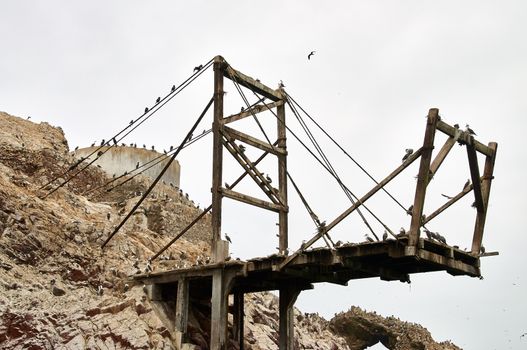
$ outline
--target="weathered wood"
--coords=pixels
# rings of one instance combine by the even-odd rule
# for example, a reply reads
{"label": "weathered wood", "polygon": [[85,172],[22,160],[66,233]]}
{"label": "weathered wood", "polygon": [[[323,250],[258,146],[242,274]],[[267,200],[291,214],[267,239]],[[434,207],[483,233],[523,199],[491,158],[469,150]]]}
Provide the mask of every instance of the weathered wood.
{"label": "weathered wood", "polygon": [[210,349],[213,350],[227,350],[227,324],[228,302],[228,298],[227,283],[224,270],[218,269],[213,271],[212,278],[211,318],[211,326]]}
{"label": "weathered wood", "polygon": [[229,66],[224,72],[225,77],[261,95],[274,101],[281,100],[282,97],[280,93],[272,89],[252,78],[240,72]]}
{"label": "weathered wood", "polygon": [[268,143],[260,140],[254,137],[239,131],[226,126],[224,126],[223,129],[225,135],[246,143],[259,149],[272,154],[277,155],[286,155],[286,151],[279,147],[274,147]]}
{"label": "weathered wood", "polygon": [[293,306],[300,292],[300,290],[289,287],[284,287],[280,289],[279,296],[279,350],[294,350],[294,310]]}
{"label": "weathered wood", "polygon": [[223,155],[222,136],[220,132],[221,124],[221,120],[223,117],[223,98],[224,94],[223,87],[223,79],[225,62],[221,56],[217,56],[214,60],[214,117],[212,126],[213,138],[213,153],[212,176],[212,220],[211,224],[212,228],[212,253],[214,262],[222,259],[216,255],[216,242],[220,239],[221,235],[222,200],[220,190],[222,183]]}
{"label": "weathered wood", "polygon": [[430,167],[430,176],[432,177],[434,176],[446,157],[456,142],[456,138],[452,137],[449,137],[446,141],[441,149],[437,155],[434,159]]}
{"label": "weathered wood", "polygon": [[319,232],[309,240],[303,244],[299,250],[289,256],[279,265],[279,269],[283,268],[296,258],[301,252],[309,247],[322,237],[324,232],[328,232],[363,204],[377,192],[385,186],[399,174],[416,160],[422,153],[422,147],[412,154],[398,167],[384,179],[380,182],[361,198],[358,200],[351,206],[330,223],[326,226],[326,230]]}
{"label": "weathered wood", "polygon": [[176,349],[180,349],[183,343],[187,341],[187,329],[188,319],[189,297],[189,286],[187,278],[181,278],[178,282],[177,289],[176,304],[174,329],[175,333],[176,341]]}
{"label": "weathered wood", "polygon": [[[287,156],[280,154],[278,156],[278,171],[279,193],[283,205],[287,207],[288,203],[287,190]],[[288,250],[288,211],[282,209],[279,213],[279,254],[287,254]],[[277,134],[278,148],[286,151],[286,134],[285,105],[282,104],[277,107]]]}
{"label": "weathered wood", "polygon": [[252,205],[265,209],[277,212],[284,211],[288,211],[287,207],[283,207],[283,206],[262,200],[248,195],[224,188],[221,188],[221,193],[226,197],[232,199]]}
{"label": "weathered wood", "polygon": [[242,292],[234,292],[233,315],[233,331],[234,339],[239,345],[239,350],[244,350],[244,293]]}
{"label": "weathered wood", "polygon": [[422,152],[413,206],[411,223],[408,235],[409,239],[408,245],[412,246],[416,246],[419,238],[420,229],[422,221],[422,213],[426,192],[426,188],[429,181],[430,169],[430,165],[434,143],[435,134],[439,111],[435,107],[429,110],[427,120],[427,124],[423,143]]}
{"label": "weathered wood", "polygon": [[266,104],[257,105],[244,111],[240,113],[236,114],[223,118],[222,123],[227,124],[246,118],[271,109],[279,106],[283,106],[285,102],[282,100]]}
{"label": "weathered wood", "polygon": [[476,151],[473,145],[473,139],[471,136],[466,146],[469,163],[471,177],[473,188],[475,200],[476,208],[479,214],[485,210],[483,201],[481,185],[480,180],[480,175],[478,161]]}
{"label": "weathered wood", "polygon": [[[437,123],[437,129],[447,135],[452,137],[456,137],[457,132],[461,132],[459,138],[461,142],[466,143],[468,142],[468,138],[470,135],[466,132],[459,130],[459,129],[449,125],[443,121],[439,120]],[[477,151],[487,156],[492,156],[493,152],[489,147],[483,144],[476,140],[474,140],[474,146]]]}
{"label": "weathered wood", "polygon": [[470,185],[465,188],[459,193],[455,196],[453,197],[435,211],[429,215],[428,214],[422,224],[424,225],[429,222],[448,208],[453,204],[463,197],[472,190],[473,186],[471,183]]}
{"label": "weathered wood", "polygon": [[436,264],[439,266],[446,267],[447,271],[461,274],[465,274],[471,276],[479,276],[480,272],[478,268],[472,265],[466,264],[459,260],[451,259],[451,258],[428,251],[420,249],[416,251],[419,258],[431,263]]}
{"label": "weathered wood", "polygon": [[484,171],[482,183],[482,191],[484,211],[477,213],[475,226],[472,244],[472,254],[478,254],[481,248],[486,218],[488,207],[488,203],[490,196],[490,192],[497,149],[498,144],[494,142],[490,142],[489,147],[492,151],[492,156],[487,156],[484,168]]}

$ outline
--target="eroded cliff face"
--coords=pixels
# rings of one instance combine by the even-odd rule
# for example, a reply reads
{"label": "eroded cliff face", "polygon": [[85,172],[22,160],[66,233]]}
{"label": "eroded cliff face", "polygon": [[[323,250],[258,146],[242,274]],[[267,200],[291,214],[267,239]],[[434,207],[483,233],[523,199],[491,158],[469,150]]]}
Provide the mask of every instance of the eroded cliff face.
{"label": "eroded cliff face", "polygon": [[[171,329],[157,309],[157,305],[148,299],[143,286],[129,283],[126,277],[145,270],[148,259],[201,212],[186,195],[173,187],[159,184],[104,250],[99,247],[135,204],[150,183],[149,179],[137,178],[111,191],[90,191],[112,178],[106,173],[92,166],[54,193],[41,200],[48,190],[39,188],[66,171],[75,162],[61,129],[45,123],[37,124],[0,112],[0,349],[173,349]],[[435,344],[427,331],[421,328],[426,336],[422,342],[412,336],[413,330],[401,323],[353,309],[329,322],[314,314],[304,314],[295,309],[295,341],[297,349],[363,349],[379,339],[390,349],[458,349],[450,344]],[[245,325],[246,349],[278,349],[278,300],[272,293],[247,294],[245,301],[246,321]],[[154,270],[167,269],[204,263],[210,255],[210,216],[206,215],[189,233],[168,249],[153,265]],[[189,316],[189,333],[192,341],[200,349],[208,349],[209,305],[194,305]]]}

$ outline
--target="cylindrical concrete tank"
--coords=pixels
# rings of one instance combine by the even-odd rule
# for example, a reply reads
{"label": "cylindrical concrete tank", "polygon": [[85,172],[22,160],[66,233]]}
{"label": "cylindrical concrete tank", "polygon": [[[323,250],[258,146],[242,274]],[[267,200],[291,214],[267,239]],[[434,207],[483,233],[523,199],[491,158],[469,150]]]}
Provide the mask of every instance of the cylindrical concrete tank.
{"label": "cylindrical concrete tank", "polygon": [[[153,178],[157,177],[168,161],[170,157],[155,151],[139,148],[124,146],[112,147],[97,160],[93,165],[100,165],[101,168],[111,175],[115,174],[118,176],[122,174],[126,171],[130,171],[136,168],[138,162],[140,166],[152,160],[152,162],[140,170],[150,167],[153,164],[159,161],[159,163],[142,173],[142,174]],[[176,159],[164,174],[162,178],[167,184],[172,183],[174,186],[179,187],[180,181],[180,166]],[[76,158],[86,157],[99,147],[89,147],[76,150],[74,154]],[[104,152],[110,147],[102,147],[100,151]],[[90,157],[90,160],[96,157],[96,153]],[[162,156],[157,161],[152,159]]]}

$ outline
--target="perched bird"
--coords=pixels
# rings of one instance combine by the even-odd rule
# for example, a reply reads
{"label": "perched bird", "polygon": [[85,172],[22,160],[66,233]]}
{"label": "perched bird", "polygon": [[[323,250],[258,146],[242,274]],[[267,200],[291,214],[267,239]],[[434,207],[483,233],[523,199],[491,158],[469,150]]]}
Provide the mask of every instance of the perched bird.
{"label": "perched bird", "polygon": [[173,146],[170,146],[169,152],[170,151],[174,150],[173,149]]}
{"label": "perched bird", "polygon": [[121,143],[122,148],[123,147],[126,147],[126,144],[125,143]]}
{"label": "perched bird", "polygon": [[158,103],[162,100],[161,99],[159,96],[156,100],[156,103]]}
{"label": "perched bird", "polygon": [[312,51],[308,54],[307,58],[308,56],[308,60],[310,60],[311,56],[313,56],[314,55],[316,51]]}
{"label": "perched bird", "polygon": [[412,215],[413,209],[413,205],[412,205],[406,210],[408,211],[406,211],[408,215]]}
{"label": "perched bird", "polygon": [[76,146],[75,149],[76,152],[79,148],[79,146]]}
{"label": "perched bird", "polygon": [[407,233],[406,232],[404,228],[402,226],[399,231],[399,235],[403,235]]}
{"label": "perched bird", "polygon": [[112,139],[112,140],[115,146],[116,144],[117,146],[117,142],[114,136]]}
{"label": "perched bird", "polygon": [[103,146],[105,143],[105,139],[102,139],[100,146]]}
{"label": "perched bird", "polygon": [[110,220],[111,216],[111,213],[108,212],[107,215],[107,220]]}
{"label": "perched bird", "polygon": [[132,125],[134,122],[134,120],[131,120],[129,123],[129,125]]}
{"label": "perched bird", "polygon": [[454,124],[454,128],[459,129],[459,124],[455,123],[457,124]]}
{"label": "perched bird", "polygon": [[279,88],[284,88],[285,86],[282,80],[280,80],[279,84]]}
{"label": "perched bird", "polygon": [[155,150],[155,146],[153,144],[151,147],[152,152],[153,151]]}
{"label": "perched bird", "polygon": [[104,292],[102,285],[99,285],[97,289],[97,295],[102,296]]}
{"label": "perched bird", "polygon": [[466,128],[465,131],[469,133],[471,135],[477,136],[476,135],[476,134],[473,129],[470,128],[469,124],[466,124]]}
{"label": "perched bird", "polygon": [[239,147],[240,150],[243,154],[245,152],[246,148],[244,145],[240,144]]}
{"label": "perched bird", "polygon": [[31,118],[31,116],[29,116],[25,119],[28,120],[32,119]]}
{"label": "perched bird", "polygon": [[99,157],[103,155],[103,152],[102,151],[98,151],[97,153],[97,157]]}
{"label": "perched bird", "polygon": [[465,183],[463,187],[463,190],[465,190],[469,187],[471,182],[469,178]]}
{"label": "perched bird", "polygon": [[201,64],[198,66],[194,67],[194,71],[193,69],[194,72],[199,72],[203,67],[203,65]]}
{"label": "perched bird", "polygon": [[454,197],[452,197],[444,194],[441,194],[442,196],[450,200]]}
{"label": "perched bird", "polygon": [[365,238],[366,238],[368,242],[375,242],[375,240],[369,236],[370,235],[365,234]]}
{"label": "perched bird", "polygon": [[192,133],[188,136],[187,141],[191,141],[193,136],[193,133]]}
{"label": "perched bird", "polygon": [[409,148],[410,149],[405,149],[405,154],[402,159],[403,163],[406,159],[408,159],[411,154],[413,153],[413,149]]}
{"label": "perched bird", "polygon": [[265,176],[265,177],[268,182],[268,183],[272,183],[272,180],[268,174]]}
{"label": "perched bird", "polygon": [[165,149],[164,150],[163,148],[163,152],[166,156],[167,152]]}
{"label": "perched bird", "polygon": [[242,105],[240,112],[243,112],[245,109]]}
{"label": "perched bird", "polygon": [[91,144],[91,147],[94,147],[95,146],[95,142]]}
{"label": "perched bird", "polygon": [[173,85],[171,89],[171,92],[174,92],[176,89],[175,85]]}
{"label": "perched bird", "polygon": [[480,252],[481,254],[485,254],[485,247],[482,245],[480,248]]}
{"label": "perched bird", "polygon": [[229,184],[226,182],[224,184],[225,189],[226,188],[230,188]]}
{"label": "perched bird", "polygon": [[149,109],[148,107],[145,107],[144,113],[146,113],[150,110]]}
{"label": "perched bird", "polygon": [[433,238],[432,236],[432,232],[430,232],[430,231],[426,229],[424,230],[428,239],[432,239]]}
{"label": "perched bird", "polygon": [[124,292],[127,292],[129,290],[129,286],[130,285],[126,284],[124,286]]}
{"label": "perched bird", "polygon": [[146,144],[143,144],[143,148],[146,149]]}
{"label": "perched bird", "polygon": [[340,240],[339,240],[335,243],[335,247],[339,247],[344,243]]}
{"label": "perched bird", "polygon": [[231,238],[226,234],[228,233],[225,233],[225,237],[228,242],[232,244]]}
{"label": "perched bird", "polygon": [[383,241],[386,241],[388,238],[388,232],[385,230],[383,234],[383,238],[382,236]]}

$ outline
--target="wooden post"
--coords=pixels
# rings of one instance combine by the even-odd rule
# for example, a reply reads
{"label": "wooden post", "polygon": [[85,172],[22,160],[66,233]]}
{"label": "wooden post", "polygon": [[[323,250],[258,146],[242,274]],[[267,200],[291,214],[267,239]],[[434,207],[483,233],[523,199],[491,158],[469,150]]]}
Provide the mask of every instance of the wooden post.
{"label": "wooden post", "polygon": [[438,120],[438,109],[433,108],[428,111],[427,124],[423,143],[421,159],[417,182],[412,214],[412,218],[409,233],[408,246],[416,246],[418,242],[422,218],[426,190],[429,180],[430,170],[430,166],[437,122]]}
{"label": "wooden post", "polygon": [[484,168],[483,180],[481,186],[482,195],[483,199],[483,212],[478,211],[476,219],[471,252],[473,254],[478,254],[481,248],[486,217],[487,212],[488,208],[488,203],[490,195],[491,184],[493,177],[493,172],[495,161],[497,149],[497,143],[491,141],[488,145],[491,150],[493,151],[491,156],[487,156]]}
{"label": "wooden post", "polygon": [[181,278],[178,282],[177,289],[176,306],[174,330],[175,331],[176,349],[181,349],[183,343],[186,342],[186,337],[188,318],[189,296],[189,284],[187,279]]}
{"label": "wooden post", "polygon": [[212,287],[211,310],[211,325],[210,348],[212,350],[227,350],[227,323],[228,301],[228,294],[224,270],[221,268],[217,268],[212,275]]}
{"label": "wooden post", "polygon": [[280,288],[279,301],[279,350],[294,350],[294,304],[297,298],[300,293],[299,289],[288,287]]}
{"label": "wooden post", "polygon": [[[279,191],[283,207],[287,208],[287,155],[277,155],[278,161],[278,169]],[[288,211],[283,209],[279,213],[279,253],[287,255],[288,251]],[[279,105],[277,108],[277,133],[278,147],[286,151],[286,136],[285,113],[285,105]],[[280,92],[284,95],[283,91]]]}
{"label": "wooden post", "polygon": [[223,117],[223,91],[224,61],[221,56],[214,57],[214,117],[212,126],[213,138],[213,154],[212,177],[212,250],[213,260],[216,262],[224,260],[225,256],[219,256],[220,253],[216,243],[221,239],[221,224],[222,202],[222,195],[220,191],[222,184],[222,170],[223,152],[221,128],[221,121]]}
{"label": "wooden post", "polygon": [[480,179],[480,175],[478,162],[477,155],[476,151],[473,145],[474,141],[474,137],[470,136],[469,141],[466,146],[469,163],[471,177],[473,188],[475,202],[476,208],[479,214],[485,210]]}
{"label": "wooden post", "polygon": [[233,333],[235,341],[239,343],[239,350],[244,350],[244,294],[245,293],[241,292],[234,293],[233,318]]}

